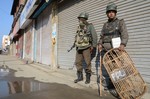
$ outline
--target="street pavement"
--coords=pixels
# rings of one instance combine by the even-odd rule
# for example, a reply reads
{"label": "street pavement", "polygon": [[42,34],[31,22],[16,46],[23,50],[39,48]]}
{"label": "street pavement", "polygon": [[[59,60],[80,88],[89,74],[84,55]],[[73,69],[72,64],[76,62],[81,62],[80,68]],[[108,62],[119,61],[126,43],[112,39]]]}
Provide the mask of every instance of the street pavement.
{"label": "street pavement", "polygon": [[[26,64],[26,62],[13,56],[4,55],[0,55],[0,99],[117,99],[118,96],[116,94],[114,90],[110,91],[110,92],[102,90],[102,96],[99,96],[99,85],[97,82],[97,76],[94,74],[92,75],[90,84],[85,84],[84,81],[86,80],[80,82],[76,84],[73,82],[76,77],[76,71],[71,69],[70,70],[64,69],[60,69],[54,70],[49,67],[49,66],[41,64],[36,63]],[[150,93],[148,89],[147,92],[142,98],[143,99],[150,99]]]}

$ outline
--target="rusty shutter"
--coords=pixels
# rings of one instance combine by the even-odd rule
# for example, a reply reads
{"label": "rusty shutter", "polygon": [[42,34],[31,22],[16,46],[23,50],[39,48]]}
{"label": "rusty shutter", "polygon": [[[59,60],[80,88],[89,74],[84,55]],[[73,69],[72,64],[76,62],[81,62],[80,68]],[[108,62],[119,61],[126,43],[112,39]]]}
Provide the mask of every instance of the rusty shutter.
{"label": "rusty shutter", "polygon": [[25,46],[25,59],[29,61],[32,61],[32,22],[25,30],[25,44],[24,42]]}

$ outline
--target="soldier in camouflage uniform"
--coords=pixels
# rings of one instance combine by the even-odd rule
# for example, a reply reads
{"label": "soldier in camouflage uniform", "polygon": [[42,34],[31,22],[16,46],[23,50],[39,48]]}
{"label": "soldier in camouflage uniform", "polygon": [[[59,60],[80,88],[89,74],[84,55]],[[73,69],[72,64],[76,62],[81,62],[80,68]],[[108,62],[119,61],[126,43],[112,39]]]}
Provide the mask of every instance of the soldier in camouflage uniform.
{"label": "soldier in camouflage uniform", "polygon": [[[117,12],[117,6],[112,2],[108,4],[106,8],[106,12],[108,19],[109,20],[105,23],[104,24],[101,32],[100,37],[98,44],[99,51],[101,51],[102,58],[103,56],[106,52],[112,48],[113,48],[112,45],[112,41],[111,43],[112,38],[120,37],[121,41],[119,48],[118,46],[119,50],[124,50],[124,48],[127,44],[128,38],[128,34],[127,29],[125,23],[123,19],[119,20],[116,16]],[[103,67],[102,69],[103,75],[105,78],[107,85],[109,85],[110,81],[110,77],[109,79],[108,75],[104,69]]]}
{"label": "soldier in camouflage uniform", "polygon": [[92,52],[95,47],[96,49],[97,43],[97,35],[95,30],[93,24],[87,22],[88,18],[88,13],[84,12],[82,12],[78,17],[79,21],[79,25],[76,33],[75,40],[76,52],[76,59],[75,63],[76,61],[77,75],[77,79],[74,80],[74,83],[76,83],[83,80],[83,72],[82,74],[83,68],[83,60],[85,60],[86,66],[85,70],[86,74],[86,79],[85,84],[86,84],[90,83],[91,71],[91,52]]}

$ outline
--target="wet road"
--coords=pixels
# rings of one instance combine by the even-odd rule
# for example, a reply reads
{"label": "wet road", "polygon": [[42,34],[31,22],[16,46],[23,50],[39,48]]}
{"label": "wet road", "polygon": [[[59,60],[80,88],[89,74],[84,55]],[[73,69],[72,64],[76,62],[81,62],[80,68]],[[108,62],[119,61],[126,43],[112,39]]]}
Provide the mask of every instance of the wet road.
{"label": "wet road", "polygon": [[[4,87],[7,87],[7,88],[8,89],[3,90],[3,95],[0,99],[78,99],[76,98],[81,99],[99,99],[99,96],[95,95],[97,94],[91,91],[88,91],[76,89],[74,89],[66,85],[52,83],[50,84],[44,84],[35,82],[29,83],[28,81],[28,84],[26,88],[22,89],[22,87],[16,87],[19,85],[18,82],[13,82],[5,84],[7,83],[5,82],[1,82]],[[15,85],[14,86],[14,88],[9,88],[6,86],[9,84]]]}
{"label": "wet road", "polygon": [[[13,65],[16,64],[17,66],[18,62],[19,61],[7,60],[6,64],[6,65],[3,62],[0,62],[0,99],[115,99],[117,98],[113,98],[110,94],[106,93],[104,94],[103,92],[103,97],[99,97],[97,90],[96,90],[86,87],[83,89],[79,89],[72,87],[69,86],[64,83],[65,84],[55,83],[45,83],[35,80],[35,77],[30,77],[26,78],[26,77],[22,75],[21,77],[16,77],[16,75],[15,74],[19,71],[9,68],[11,66],[7,66],[7,64],[10,65],[11,65],[10,63],[8,64],[8,61],[12,61]],[[24,72],[23,68],[20,67],[25,65],[20,65],[19,72]],[[40,75],[42,73],[38,72],[40,73],[36,75]],[[4,57],[0,58],[3,59],[3,58]],[[27,71],[26,73],[28,73]],[[6,58],[7,59],[7,56]]]}
{"label": "wet road", "polygon": [[112,97],[106,97],[100,98],[96,92],[98,91],[91,89],[87,89],[81,90],[83,89],[76,89],[68,86],[64,84],[50,83],[45,83],[39,82],[35,80],[32,78],[14,77],[14,73],[17,72],[7,67],[2,67],[1,65],[0,70],[0,99],[112,99]]}

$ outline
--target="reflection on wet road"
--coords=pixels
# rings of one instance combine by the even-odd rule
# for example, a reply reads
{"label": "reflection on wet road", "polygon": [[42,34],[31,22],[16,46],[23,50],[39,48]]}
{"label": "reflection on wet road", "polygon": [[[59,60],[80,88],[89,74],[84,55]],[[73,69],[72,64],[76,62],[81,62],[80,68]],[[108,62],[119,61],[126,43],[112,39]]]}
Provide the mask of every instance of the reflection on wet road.
{"label": "reflection on wet road", "polygon": [[[77,97],[80,98],[80,97],[84,99],[84,98],[89,99],[90,99],[96,96],[96,94],[94,94],[88,91],[76,89],[74,89],[66,85],[53,83],[42,83],[34,81],[30,81],[26,80],[24,81],[0,81],[0,99],[43,99],[41,98],[46,99],[76,99]],[[98,99],[98,95],[97,98]]]}
{"label": "reflection on wet road", "polygon": [[[54,83],[44,83],[34,80],[34,78],[33,78],[15,77],[14,74],[16,71],[11,69],[6,66],[0,66],[0,99],[98,99],[100,98],[96,92],[98,91],[94,90],[93,90],[89,88],[85,90],[78,89],[67,86],[69,85]],[[104,97],[100,99],[112,99],[112,97],[108,98],[109,97]]]}

